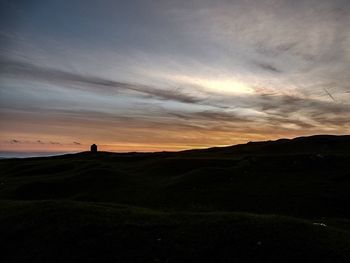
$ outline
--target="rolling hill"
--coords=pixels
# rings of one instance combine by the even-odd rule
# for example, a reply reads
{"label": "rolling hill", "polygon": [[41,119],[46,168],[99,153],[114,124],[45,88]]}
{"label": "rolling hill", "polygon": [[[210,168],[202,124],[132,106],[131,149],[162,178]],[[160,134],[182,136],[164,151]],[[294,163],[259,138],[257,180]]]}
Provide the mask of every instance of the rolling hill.
{"label": "rolling hill", "polygon": [[105,262],[292,262],[299,260],[326,262],[350,262],[350,136],[319,135],[315,136],[262,142],[253,142],[234,146],[177,152],[143,153],[128,153],[88,152],[50,157],[0,160],[1,175],[0,180],[0,242],[2,262],[74,262],[78,261]]}

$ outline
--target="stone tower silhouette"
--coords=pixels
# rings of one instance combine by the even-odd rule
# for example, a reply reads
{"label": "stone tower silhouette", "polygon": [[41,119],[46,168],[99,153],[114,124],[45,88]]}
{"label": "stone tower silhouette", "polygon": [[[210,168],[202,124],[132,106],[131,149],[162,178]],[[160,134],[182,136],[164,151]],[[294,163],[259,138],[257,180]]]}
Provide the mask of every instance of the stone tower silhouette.
{"label": "stone tower silhouette", "polygon": [[97,151],[97,146],[98,145],[95,144],[91,145],[90,150],[92,152],[96,153]]}

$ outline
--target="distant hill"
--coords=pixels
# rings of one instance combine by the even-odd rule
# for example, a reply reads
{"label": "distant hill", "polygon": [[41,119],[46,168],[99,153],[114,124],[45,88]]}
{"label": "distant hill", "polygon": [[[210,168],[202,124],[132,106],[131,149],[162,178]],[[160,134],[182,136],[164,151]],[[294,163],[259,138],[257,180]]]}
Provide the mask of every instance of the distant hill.
{"label": "distant hill", "polygon": [[349,242],[350,238],[350,136],[319,135],[315,136],[262,142],[252,142],[240,145],[178,152],[130,153],[87,152],[49,157],[0,160],[0,246],[7,252],[0,255],[8,262],[47,262],[51,254],[58,262],[82,260],[96,262],[102,259],[107,262],[229,262],[234,259],[238,262],[293,262],[300,260],[323,262],[350,262]]}

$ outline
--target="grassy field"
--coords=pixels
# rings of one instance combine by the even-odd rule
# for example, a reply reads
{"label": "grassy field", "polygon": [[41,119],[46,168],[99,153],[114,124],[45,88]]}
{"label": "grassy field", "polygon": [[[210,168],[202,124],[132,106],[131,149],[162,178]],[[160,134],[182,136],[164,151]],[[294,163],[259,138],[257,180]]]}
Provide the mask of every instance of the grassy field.
{"label": "grassy field", "polygon": [[43,158],[13,159],[0,160],[0,245],[1,249],[0,258],[2,262],[229,262],[293,262],[300,260],[323,262],[350,262],[350,136],[316,136],[287,140],[252,143],[229,147],[187,151],[175,153],[132,153],[126,154],[104,153],[85,153]]}

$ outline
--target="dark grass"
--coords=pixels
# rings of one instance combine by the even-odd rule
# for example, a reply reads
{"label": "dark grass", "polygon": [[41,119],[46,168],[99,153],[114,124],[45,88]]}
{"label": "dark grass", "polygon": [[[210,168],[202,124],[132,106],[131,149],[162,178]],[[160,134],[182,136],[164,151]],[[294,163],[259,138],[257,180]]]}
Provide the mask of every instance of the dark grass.
{"label": "dark grass", "polygon": [[350,258],[350,232],[336,224],[325,227],[316,225],[311,221],[273,215],[257,215],[241,213],[214,212],[208,213],[195,213],[185,212],[169,213],[111,204],[67,201],[43,201],[21,202],[9,201],[0,203],[3,213],[0,217],[1,245],[2,251],[1,256],[4,261],[23,262],[74,262],[78,261],[99,262],[233,262],[292,262],[302,260],[324,262],[347,262]]}
{"label": "dark grass", "polygon": [[[297,261],[322,262],[350,262],[349,252],[350,228],[350,136],[315,136],[314,137],[254,143],[229,147],[187,151],[175,153],[132,153],[126,154],[102,153],[92,154],[88,152],[54,157],[0,160],[0,249],[2,262],[214,262],[293,262]],[[312,223],[323,223],[328,226],[316,225]]]}

